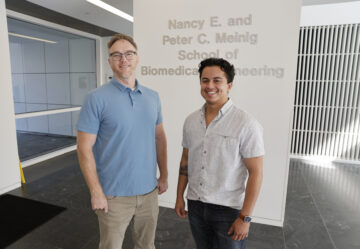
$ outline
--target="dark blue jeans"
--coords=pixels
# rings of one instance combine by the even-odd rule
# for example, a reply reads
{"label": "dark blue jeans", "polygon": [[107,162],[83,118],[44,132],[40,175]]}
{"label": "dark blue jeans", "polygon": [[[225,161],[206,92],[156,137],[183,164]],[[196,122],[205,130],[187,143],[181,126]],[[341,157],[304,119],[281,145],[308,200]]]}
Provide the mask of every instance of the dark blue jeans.
{"label": "dark blue jeans", "polygon": [[228,207],[212,204],[205,203],[198,201],[188,200],[188,215],[192,233],[198,249],[246,249],[246,240],[236,241],[231,238],[231,235],[227,235],[228,231],[240,212],[239,210]]}

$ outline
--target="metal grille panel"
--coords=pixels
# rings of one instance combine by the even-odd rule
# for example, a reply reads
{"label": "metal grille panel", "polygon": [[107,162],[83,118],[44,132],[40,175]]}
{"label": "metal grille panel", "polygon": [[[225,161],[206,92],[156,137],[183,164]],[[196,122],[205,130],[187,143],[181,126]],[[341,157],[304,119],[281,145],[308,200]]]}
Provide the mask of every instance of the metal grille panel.
{"label": "metal grille panel", "polygon": [[300,31],[298,55],[298,64],[296,80],[296,88],[294,108],[294,119],[292,131],[291,154],[297,156],[328,156],[336,159],[356,161],[360,161],[360,92],[360,69],[360,24],[347,24],[340,25],[302,27]]}

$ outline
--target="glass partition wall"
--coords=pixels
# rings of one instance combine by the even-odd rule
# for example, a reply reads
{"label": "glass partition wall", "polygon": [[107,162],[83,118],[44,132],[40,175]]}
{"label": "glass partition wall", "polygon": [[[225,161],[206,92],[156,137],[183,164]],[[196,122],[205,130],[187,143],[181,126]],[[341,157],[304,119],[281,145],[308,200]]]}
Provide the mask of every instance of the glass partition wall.
{"label": "glass partition wall", "polygon": [[19,155],[21,162],[76,144],[76,124],[79,112],[85,96],[88,92],[96,87],[96,41],[91,39],[7,17],[8,26],[12,76],[12,81]]}

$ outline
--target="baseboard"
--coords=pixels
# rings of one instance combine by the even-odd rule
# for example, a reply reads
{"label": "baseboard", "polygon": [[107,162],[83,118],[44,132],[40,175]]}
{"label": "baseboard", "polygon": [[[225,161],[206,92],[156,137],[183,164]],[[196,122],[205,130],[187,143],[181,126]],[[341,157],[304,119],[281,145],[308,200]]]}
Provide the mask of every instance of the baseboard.
{"label": "baseboard", "polygon": [[0,190],[0,195],[13,190],[17,188],[21,187],[21,182],[19,179],[19,181],[9,186],[5,187],[1,189]]}
{"label": "baseboard", "polygon": [[175,204],[170,202],[167,202],[159,200],[159,202],[158,200],[159,206],[163,207],[170,208],[174,209]]}
{"label": "baseboard", "polygon": [[278,220],[268,219],[260,217],[252,217],[252,222],[260,224],[275,226],[279,227],[283,227],[283,221]]}

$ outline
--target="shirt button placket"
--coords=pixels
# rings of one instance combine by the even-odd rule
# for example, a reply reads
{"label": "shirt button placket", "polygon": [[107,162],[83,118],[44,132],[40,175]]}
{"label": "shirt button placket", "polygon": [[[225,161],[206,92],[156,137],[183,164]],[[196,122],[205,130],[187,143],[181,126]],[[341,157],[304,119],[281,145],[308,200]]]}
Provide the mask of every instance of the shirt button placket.
{"label": "shirt button placket", "polygon": [[134,108],[135,102],[135,98],[134,94],[135,96],[134,92],[130,92],[130,96],[132,103],[133,108]]}
{"label": "shirt button placket", "polygon": [[[205,180],[206,176],[205,178],[206,173],[205,170],[204,170],[207,163],[206,161],[206,157],[208,153],[207,147],[206,144],[207,130],[205,130],[205,132],[203,136],[202,149],[201,162],[201,170],[199,173],[199,183],[198,187],[199,189],[199,193],[201,193],[203,197],[204,196],[207,194],[204,187]],[[200,196],[199,199],[200,201]]]}

